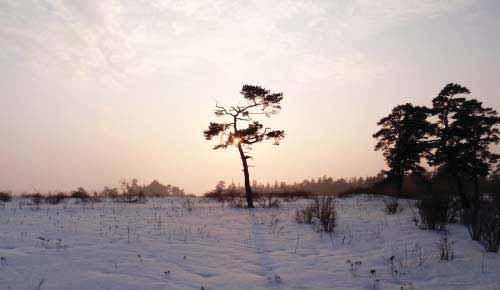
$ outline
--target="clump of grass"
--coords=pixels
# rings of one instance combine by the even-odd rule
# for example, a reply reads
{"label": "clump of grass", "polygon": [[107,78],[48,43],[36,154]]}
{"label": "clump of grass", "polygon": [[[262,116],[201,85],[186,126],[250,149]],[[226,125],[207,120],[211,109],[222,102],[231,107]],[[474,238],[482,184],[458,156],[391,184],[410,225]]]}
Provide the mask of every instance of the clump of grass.
{"label": "clump of grass", "polygon": [[402,246],[393,248],[393,255],[389,258],[391,269],[392,274],[394,277],[407,274],[411,271],[417,269],[421,269],[426,266],[430,263],[434,256],[433,251],[425,249],[416,243],[407,243]]}
{"label": "clump of grass", "polygon": [[335,199],[332,197],[316,197],[313,203],[300,210],[297,210],[296,215],[296,219],[297,223],[302,223],[313,224],[318,232],[322,232],[333,233],[336,224],[336,220]]}

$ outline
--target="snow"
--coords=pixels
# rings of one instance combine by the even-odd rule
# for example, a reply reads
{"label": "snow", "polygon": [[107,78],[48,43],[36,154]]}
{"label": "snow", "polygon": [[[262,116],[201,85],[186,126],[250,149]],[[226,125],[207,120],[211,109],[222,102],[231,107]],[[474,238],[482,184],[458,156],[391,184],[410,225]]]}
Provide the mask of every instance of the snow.
{"label": "snow", "polygon": [[295,210],[311,201],[303,200],[283,204],[279,209],[236,209],[202,198],[175,198],[153,199],[144,204],[128,204],[108,202],[88,204],[72,201],[56,205],[41,205],[38,209],[19,198],[0,208],[0,289],[44,289],[51,290],[74,289],[117,289],[207,289],[211,290],[264,289],[432,289],[500,289],[500,259],[497,253],[485,253],[481,246],[469,238],[466,228],[460,225],[450,225],[448,237],[454,244],[455,259],[448,261],[440,261],[438,244],[444,234],[420,229],[416,226],[410,200],[401,200],[402,211],[394,215],[386,215],[382,198],[362,195],[337,200],[338,219],[336,231],[332,236],[315,232],[312,225],[295,223]]}

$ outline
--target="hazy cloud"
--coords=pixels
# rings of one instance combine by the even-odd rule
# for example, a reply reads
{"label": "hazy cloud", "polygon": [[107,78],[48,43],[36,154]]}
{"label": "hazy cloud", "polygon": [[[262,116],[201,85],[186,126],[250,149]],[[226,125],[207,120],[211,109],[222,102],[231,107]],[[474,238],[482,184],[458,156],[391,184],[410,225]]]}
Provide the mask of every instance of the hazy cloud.
{"label": "hazy cloud", "polygon": [[[47,1],[1,1],[2,16],[0,34],[4,58],[15,58],[15,63],[30,66],[35,73],[46,73],[51,70],[62,70],[76,77],[110,79],[120,82],[132,77],[149,73],[167,72],[184,75],[216,69],[223,71],[241,67],[250,71],[258,70],[271,77],[280,77],[262,68],[271,67],[275,70],[286,69],[286,74],[291,73],[300,81],[331,76],[333,70],[337,78],[346,71],[346,66],[358,66],[369,65],[360,51],[346,51],[343,47],[347,40],[359,39],[393,25],[423,17],[433,17],[472,5],[470,1],[362,1],[234,1],[230,0],[210,1],[74,1],[69,0]],[[288,66],[282,62],[292,62]]]}

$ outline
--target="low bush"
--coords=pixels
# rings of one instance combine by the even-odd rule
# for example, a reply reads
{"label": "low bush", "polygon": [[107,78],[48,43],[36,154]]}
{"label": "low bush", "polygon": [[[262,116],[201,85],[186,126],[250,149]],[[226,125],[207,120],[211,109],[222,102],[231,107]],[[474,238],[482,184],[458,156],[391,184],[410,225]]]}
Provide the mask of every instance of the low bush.
{"label": "low bush", "polygon": [[64,193],[61,192],[54,195],[49,195],[44,198],[46,203],[51,204],[58,204],[62,202],[63,201],[69,197]]}
{"label": "low bush", "polygon": [[352,187],[339,193],[336,196],[340,198],[343,197],[347,197],[360,194],[380,194],[372,189],[374,188],[368,187]]}
{"label": "low bush", "polygon": [[474,240],[479,241],[481,236],[482,229],[482,225],[481,221],[484,214],[483,209],[478,209],[480,210],[469,208],[471,209],[464,209],[461,214],[461,221],[467,228],[470,236],[472,240]]}
{"label": "low bush", "polygon": [[299,223],[304,223],[313,224],[318,232],[324,232],[333,233],[336,223],[335,199],[332,197],[316,197],[313,203],[307,206],[303,209],[296,212],[296,221]]}
{"label": "low bush", "polygon": [[80,187],[76,190],[72,192],[71,193],[71,197],[77,199],[81,200],[82,201],[88,201],[90,197],[90,196],[85,189]]}
{"label": "low bush", "polygon": [[450,219],[452,214],[452,212],[449,198],[443,195],[437,194],[433,194],[432,196],[424,198],[418,201],[416,205],[420,216],[420,226],[422,229],[435,230],[445,230]]}
{"label": "low bush", "polygon": [[119,195],[118,189],[117,188],[113,188],[105,187],[104,188],[98,195],[100,197],[114,199],[118,197]]}
{"label": "low bush", "polygon": [[396,198],[392,198],[385,198],[384,200],[385,206],[385,210],[388,215],[392,215],[397,213],[399,208],[399,200]]}
{"label": "low bush", "polygon": [[38,206],[44,202],[44,196],[42,194],[38,193],[33,193],[35,194],[26,195],[25,197],[29,198],[32,204],[33,205]]}
{"label": "low bush", "polygon": [[146,203],[147,201],[147,199],[144,193],[142,192],[136,192],[138,193],[132,192],[128,192],[121,194],[112,199],[116,202],[131,203]]}
{"label": "low bush", "polygon": [[228,200],[228,204],[230,207],[237,208],[246,208],[247,206],[247,202],[245,198],[240,197],[236,197]]}
{"label": "low bush", "polygon": [[313,223],[313,219],[316,215],[316,210],[313,204],[307,206],[303,209],[299,210],[296,211],[296,218],[295,218],[297,223],[304,223],[311,224]]}
{"label": "low bush", "polygon": [[212,191],[207,193],[206,192],[204,196],[208,198],[215,199],[220,202],[222,202],[229,201],[236,198],[240,198],[244,195],[242,191],[230,189],[227,189],[223,191]]}
{"label": "low bush", "polygon": [[291,190],[275,191],[264,193],[262,194],[266,195],[270,195],[269,194],[276,198],[281,198],[285,200],[294,200],[302,198],[306,199],[311,198],[315,196],[314,194],[308,191],[304,190],[300,190],[296,189],[298,190]]}
{"label": "low bush", "polygon": [[440,260],[443,261],[449,261],[454,259],[454,242],[449,239],[447,235],[444,235],[438,243],[438,247],[440,254]]}
{"label": "low bush", "polygon": [[273,194],[268,194],[264,195],[261,195],[256,197],[256,201],[259,206],[263,208],[276,208],[280,207],[280,201],[279,199],[274,197]]}
{"label": "low bush", "polygon": [[482,230],[480,238],[482,243],[485,245],[485,249],[489,252],[498,252],[500,248],[500,212],[499,207],[490,211],[484,209],[481,221],[481,226]]}
{"label": "low bush", "polygon": [[470,209],[464,210],[462,220],[467,227],[472,240],[480,241],[488,252],[498,252],[500,248],[500,207],[495,202],[489,201],[483,201],[479,209]]}
{"label": "low bush", "polygon": [[6,203],[11,201],[12,199],[12,194],[9,192],[0,192],[0,202],[2,202]]}
{"label": "low bush", "polygon": [[195,208],[195,200],[192,198],[186,197],[182,202],[182,207],[188,211],[189,212],[193,211]]}
{"label": "low bush", "polygon": [[[291,201],[296,200],[302,198],[311,198],[315,195],[309,192],[301,190],[285,190],[281,191],[254,191],[254,198],[256,202],[264,202],[261,198],[274,198],[274,200],[279,199],[283,201]],[[213,190],[203,195],[208,198],[215,199],[220,202],[224,202],[233,199],[237,198],[241,198],[245,196],[244,190],[236,188],[229,188],[222,191]]]}
{"label": "low bush", "polygon": [[119,202],[130,203],[146,203],[147,201],[146,195],[144,193],[134,182],[130,183],[128,181],[124,180],[122,181],[121,182],[121,194],[118,195],[113,197],[113,201]]}

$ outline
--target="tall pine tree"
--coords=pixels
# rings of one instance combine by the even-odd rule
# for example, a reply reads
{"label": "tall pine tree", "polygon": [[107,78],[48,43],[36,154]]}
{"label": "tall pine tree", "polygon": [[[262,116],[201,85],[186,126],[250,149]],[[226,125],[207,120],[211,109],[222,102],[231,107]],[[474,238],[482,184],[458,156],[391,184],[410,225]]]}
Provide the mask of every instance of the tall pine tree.
{"label": "tall pine tree", "polygon": [[457,133],[454,127],[455,116],[466,100],[467,99],[459,95],[470,94],[468,89],[458,84],[448,83],[433,100],[433,105],[432,110],[436,120],[435,140],[433,146],[435,150],[428,157],[429,164],[440,167],[440,171],[445,173],[450,179],[450,184],[456,183],[456,192],[459,196],[464,207],[471,207],[465,194],[464,183],[465,176],[463,171],[460,166],[460,161],[459,156],[461,152],[461,138]]}
{"label": "tall pine tree", "polygon": [[482,103],[474,99],[469,100],[465,100],[458,109],[454,117],[454,122],[451,126],[451,132],[461,140],[457,147],[460,149],[457,157],[460,171],[473,183],[474,187],[473,195],[470,198],[471,205],[475,208],[479,208],[481,199],[479,185],[480,178],[488,176],[493,166],[500,157],[498,154],[493,153],[490,149],[491,144],[498,144],[500,140],[498,127],[500,120],[496,111],[491,108],[483,107]]}
{"label": "tall pine tree", "polygon": [[[499,155],[491,152],[490,145],[499,143],[499,132],[498,127],[500,120],[496,111],[491,108],[483,107],[482,103],[474,99],[468,99],[462,95],[467,95],[471,93],[467,88],[457,84],[450,83],[446,85],[433,101],[433,113],[437,120],[437,128],[435,132],[434,151],[428,158],[431,165],[440,166],[456,184],[457,193],[461,200],[463,207],[467,209],[473,207],[477,209],[480,205],[479,181],[481,177],[486,177],[490,171],[493,164],[499,159]],[[465,189],[464,182],[471,181],[474,186],[474,194],[468,194]]]}
{"label": "tall pine tree", "polygon": [[410,172],[415,173],[421,173],[425,171],[420,162],[424,154],[429,148],[428,138],[433,130],[433,125],[427,120],[430,113],[430,109],[419,106],[414,106],[410,103],[395,107],[389,115],[381,119],[378,123],[382,128],[373,135],[378,141],[374,149],[382,151],[389,169],[386,173],[387,180],[396,183],[399,195],[403,190],[403,181],[406,174]]}

